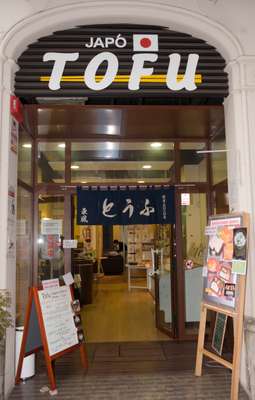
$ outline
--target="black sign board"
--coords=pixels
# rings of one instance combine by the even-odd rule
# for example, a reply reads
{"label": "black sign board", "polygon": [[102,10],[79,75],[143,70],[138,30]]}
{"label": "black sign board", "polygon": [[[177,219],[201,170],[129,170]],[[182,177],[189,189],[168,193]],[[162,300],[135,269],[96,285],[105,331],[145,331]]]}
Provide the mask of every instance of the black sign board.
{"label": "black sign board", "polygon": [[16,73],[15,94],[20,97],[35,97],[39,96],[54,97],[65,97],[104,96],[112,97],[127,96],[160,97],[164,96],[185,97],[197,96],[202,97],[224,97],[228,95],[228,82],[227,75],[224,71],[225,61],[216,49],[200,39],[190,35],[159,27],[116,25],[107,25],[81,26],[72,29],[56,32],[49,36],[43,37],[28,46],[18,59],[20,70]]}
{"label": "black sign board", "polygon": [[217,313],[212,343],[212,347],[220,356],[222,353],[222,351],[225,334],[227,321],[227,314]]}

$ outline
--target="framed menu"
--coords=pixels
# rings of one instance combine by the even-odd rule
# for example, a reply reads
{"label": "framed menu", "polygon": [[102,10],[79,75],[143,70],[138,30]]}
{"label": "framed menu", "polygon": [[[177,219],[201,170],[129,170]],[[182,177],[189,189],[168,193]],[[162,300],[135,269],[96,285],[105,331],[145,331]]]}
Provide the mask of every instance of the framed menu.
{"label": "framed menu", "polygon": [[74,323],[72,307],[71,306],[72,300],[70,290],[68,286],[63,286],[49,290],[42,290],[38,292],[41,309],[50,356],[52,356],[68,348],[78,344],[77,331]]}

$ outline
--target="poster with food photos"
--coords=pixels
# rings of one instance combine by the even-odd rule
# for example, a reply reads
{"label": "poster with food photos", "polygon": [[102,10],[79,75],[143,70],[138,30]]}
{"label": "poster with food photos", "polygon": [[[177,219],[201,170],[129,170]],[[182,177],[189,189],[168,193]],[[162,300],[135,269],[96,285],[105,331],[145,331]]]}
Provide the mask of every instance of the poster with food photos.
{"label": "poster with food photos", "polygon": [[238,228],[242,226],[242,216],[214,216],[209,219],[209,227],[206,228],[206,234],[208,238],[208,244],[205,261],[204,285],[203,297],[204,301],[212,303],[216,305],[229,307],[235,309],[237,300],[236,291],[238,287],[238,275],[232,272],[232,262],[234,254],[234,229]]}

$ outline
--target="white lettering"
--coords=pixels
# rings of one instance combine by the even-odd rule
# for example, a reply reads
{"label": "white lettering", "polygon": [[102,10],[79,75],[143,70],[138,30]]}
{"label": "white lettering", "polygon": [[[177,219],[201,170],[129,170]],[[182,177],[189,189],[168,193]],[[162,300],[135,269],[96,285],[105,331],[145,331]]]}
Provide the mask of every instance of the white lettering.
{"label": "white lettering", "polygon": [[100,47],[104,48],[104,44],[102,38],[99,37],[97,38],[96,39],[93,46],[94,48],[96,47]]}
{"label": "white lettering", "polygon": [[85,43],[85,47],[90,48],[94,47],[93,46],[93,39],[91,36],[90,41],[87,45],[87,43]]}
{"label": "white lettering", "polygon": [[115,43],[116,47],[120,48],[124,48],[127,44],[127,42],[125,38],[120,36],[122,35],[120,34],[118,34],[116,40],[115,38]]}
{"label": "white lettering", "polygon": [[105,47],[107,48],[110,46],[108,45],[114,44],[114,38],[110,37],[106,37],[105,40]]}
{"label": "white lettering", "polygon": [[195,83],[195,75],[199,57],[197,54],[191,54],[188,56],[188,60],[185,73],[183,79],[179,82],[177,81],[177,77],[180,65],[181,57],[178,53],[174,53],[169,56],[170,60],[166,79],[167,87],[172,90],[177,91],[184,89],[191,91],[195,90],[197,87]]}
{"label": "white lettering", "polygon": [[140,81],[142,76],[145,75],[152,75],[153,72],[153,68],[144,68],[144,62],[147,61],[154,62],[158,59],[158,55],[154,53],[143,53],[141,54],[136,54],[132,57],[133,61],[133,64],[128,85],[129,90],[138,90],[140,87]]}
{"label": "white lettering", "polygon": [[[94,57],[89,63],[85,69],[84,78],[85,83],[90,89],[99,91],[104,89],[108,87],[113,81],[117,73],[119,64],[117,57],[113,54],[109,52],[102,52]],[[100,82],[96,82],[96,72],[100,65],[103,61],[107,61],[108,65],[105,75]]]}
{"label": "white lettering", "polygon": [[44,54],[43,59],[44,62],[49,61],[55,61],[54,64],[48,85],[49,89],[54,90],[59,90],[60,88],[61,77],[62,77],[64,71],[65,65],[67,61],[76,61],[79,57],[79,53],[63,53],[49,52]]}
{"label": "white lettering", "polygon": [[95,47],[107,48],[110,46],[108,45],[116,44],[114,45],[118,48],[122,48],[126,47],[127,43],[127,40],[119,34],[118,34],[116,38],[112,37],[104,37],[106,38],[98,37],[96,38],[90,37],[90,39],[89,43],[85,43],[85,47],[88,48],[97,48]]}

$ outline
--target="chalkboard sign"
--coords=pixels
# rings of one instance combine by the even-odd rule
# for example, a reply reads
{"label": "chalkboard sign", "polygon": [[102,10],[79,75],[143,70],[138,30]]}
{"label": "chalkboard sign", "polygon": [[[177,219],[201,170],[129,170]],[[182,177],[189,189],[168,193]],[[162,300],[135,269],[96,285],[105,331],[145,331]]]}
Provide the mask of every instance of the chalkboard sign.
{"label": "chalkboard sign", "polygon": [[62,286],[45,290],[39,290],[34,287],[30,289],[22,341],[16,377],[16,383],[20,383],[20,379],[24,357],[37,352],[42,349],[44,353],[47,370],[52,394],[56,394],[56,381],[52,363],[56,359],[67,353],[79,348],[83,366],[86,370],[88,365],[87,356],[84,345],[84,340],[81,340],[82,330],[81,324],[76,324],[77,315],[73,308],[74,301],[71,286]]}
{"label": "chalkboard sign", "polygon": [[227,321],[227,314],[217,313],[216,318],[212,343],[212,347],[220,356],[222,353],[223,346],[225,334]]}

